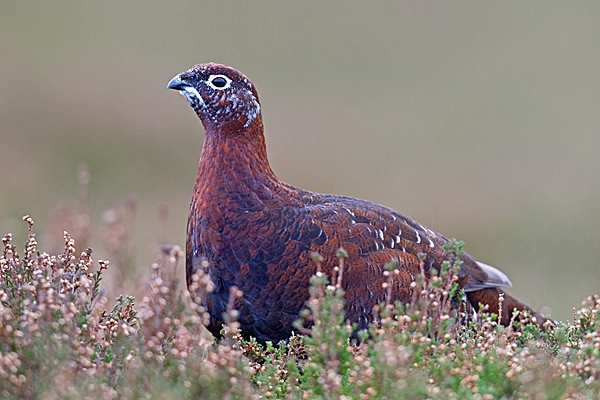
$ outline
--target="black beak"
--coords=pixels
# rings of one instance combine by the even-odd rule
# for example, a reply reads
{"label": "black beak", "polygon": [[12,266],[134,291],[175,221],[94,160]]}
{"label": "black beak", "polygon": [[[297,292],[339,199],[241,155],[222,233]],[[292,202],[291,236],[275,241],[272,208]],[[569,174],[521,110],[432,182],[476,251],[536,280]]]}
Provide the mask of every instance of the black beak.
{"label": "black beak", "polygon": [[179,75],[177,75],[169,82],[166,89],[183,90],[190,85],[181,80]]}

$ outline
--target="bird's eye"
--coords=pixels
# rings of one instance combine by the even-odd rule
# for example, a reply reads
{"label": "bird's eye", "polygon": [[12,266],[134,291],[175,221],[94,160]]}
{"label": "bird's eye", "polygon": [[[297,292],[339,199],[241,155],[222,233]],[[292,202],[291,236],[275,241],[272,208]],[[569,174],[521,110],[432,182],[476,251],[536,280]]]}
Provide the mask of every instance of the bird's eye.
{"label": "bird's eye", "polygon": [[213,88],[218,90],[222,90],[228,88],[231,84],[231,79],[224,75],[211,75],[208,80],[207,83]]}

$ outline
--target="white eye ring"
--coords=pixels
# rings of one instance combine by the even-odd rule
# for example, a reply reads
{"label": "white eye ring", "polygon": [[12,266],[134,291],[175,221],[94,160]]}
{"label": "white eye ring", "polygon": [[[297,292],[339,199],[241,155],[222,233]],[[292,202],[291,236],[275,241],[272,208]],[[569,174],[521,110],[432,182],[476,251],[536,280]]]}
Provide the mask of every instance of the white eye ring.
{"label": "white eye ring", "polygon": [[[224,90],[230,87],[231,85],[232,80],[226,76],[221,74],[217,75],[212,75],[208,78],[207,83],[208,85],[214,89],[219,90]],[[222,86],[219,86],[212,82],[216,81],[217,79],[217,83]],[[222,84],[222,83],[224,79],[225,84]]]}

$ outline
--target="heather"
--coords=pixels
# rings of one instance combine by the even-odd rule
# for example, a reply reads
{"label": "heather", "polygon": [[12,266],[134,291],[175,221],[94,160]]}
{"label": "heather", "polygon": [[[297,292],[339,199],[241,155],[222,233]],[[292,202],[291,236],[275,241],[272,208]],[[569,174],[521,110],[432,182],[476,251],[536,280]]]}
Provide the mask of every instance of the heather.
{"label": "heather", "polygon": [[[10,233],[3,236],[0,269],[0,397],[4,398],[327,398],[338,399],[465,398],[482,399],[511,398],[553,399],[568,398],[596,398],[600,393],[600,298],[596,295],[586,298],[579,309],[574,309],[573,320],[548,327],[543,332],[525,319],[506,328],[498,325],[492,309],[479,313],[477,318],[467,320],[456,303],[461,297],[454,282],[455,265],[446,264],[438,274],[428,278],[419,275],[413,287],[414,296],[408,304],[399,304],[388,298],[377,310],[378,317],[368,330],[355,335],[343,316],[343,287],[344,250],[338,252],[339,262],[332,277],[319,272],[311,279],[310,298],[296,326],[299,332],[285,342],[262,345],[253,340],[244,340],[237,331],[236,311],[230,302],[220,340],[215,341],[201,323],[207,317],[201,303],[202,296],[212,289],[210,280],[203,274],[192,276],[193,297],[177,278],[177,269],[182,267],[183,252],[177,245],[163,246],[144,281],[139,282],[143,295],[137,298],[125,295],[110,300],[104,293],[102,277],[112,267],[109,260],[96,259],[92,248],[79,249],[69,233],[64,232],[62,253],[50,255],[38,247],[32,218],[25,217],[29,235],[24,246],[16,246]],[[386,266],[386,276],[392,280],[396,266],[392,262]],[[449,250],[459,254],[463,244],[452,241]],[[238,289],[231,289],[231,298],[244,295]],[[316,254],[312,257],[318,271],[321,257]]]}

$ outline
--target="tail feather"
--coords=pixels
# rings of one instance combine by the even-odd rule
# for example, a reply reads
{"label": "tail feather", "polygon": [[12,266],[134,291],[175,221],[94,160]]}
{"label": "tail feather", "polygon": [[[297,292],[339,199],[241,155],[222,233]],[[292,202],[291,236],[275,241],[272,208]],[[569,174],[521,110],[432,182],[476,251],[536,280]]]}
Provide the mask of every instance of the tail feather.
{"label": "tail feather", "polygon": [[509,325],[515,309],[521,312],[517,320],[523,319],[522,313],[527,310],[531,315],[533,320],[539,327],[543,328],[547,320],[544,316],[537,312],[507,293],[498,288],[491,287],[466,293],[468,301],[475,310],[479,310],[481,305],[488,306],[487,312],[499,314],[500,308],[499,296],[502,292],[504,299],[502,305],[501,319],[500,323],[505,326]]}

